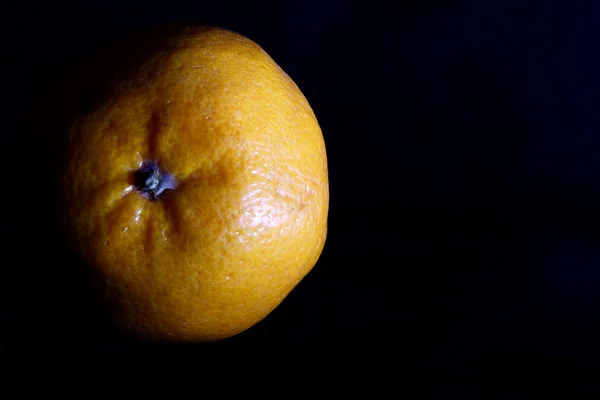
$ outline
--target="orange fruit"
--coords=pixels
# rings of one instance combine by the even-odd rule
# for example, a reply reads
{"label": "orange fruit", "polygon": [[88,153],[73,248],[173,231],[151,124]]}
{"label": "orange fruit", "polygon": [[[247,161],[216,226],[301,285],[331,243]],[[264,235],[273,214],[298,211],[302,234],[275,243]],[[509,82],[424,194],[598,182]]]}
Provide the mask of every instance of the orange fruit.
{"label": "orange fruit", "polygon": [[79,251],[102,284],[102,298],[110,309],[118,326],[135,335],[158,340],[209,341],[226,338],[242,332],[267,316],[314,266],[321,253],[326,237],[329,194],[326,154],[323,137],[313,111],[297,86],[257,43],[231,31],[210,27],[185,27],[162,37],[148,54],[114,76],[99,103],[74,119],[69,133],[68,158],[64,175],[64,196],[70,232]]}

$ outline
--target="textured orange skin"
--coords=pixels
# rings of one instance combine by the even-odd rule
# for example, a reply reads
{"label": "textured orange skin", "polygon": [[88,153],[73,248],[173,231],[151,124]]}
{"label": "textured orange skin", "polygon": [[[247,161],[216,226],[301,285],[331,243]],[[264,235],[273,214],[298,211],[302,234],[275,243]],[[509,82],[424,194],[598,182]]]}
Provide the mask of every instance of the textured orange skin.
{"label": "textured orange skin", "polygon": [[[116,322],[132,334],[158,340],[209,341],[226,338],[242,332],[267,316],[313,267],[321,253],[326,237],[329,194],[325,145],[315,115],[297,86],[256,43],[235,33],[217,28],[188,28],[173,37],[125,79],[120,80],[104,102],[73,123],[69,138],[69,155],[64,184],[69,226],[82,256],[104,283],[104,297],[112,306]],[[156,202],[142,197],[132,184],[132,174],[144,160],[156,160],[162,168],[173,174],[180,185]]]}

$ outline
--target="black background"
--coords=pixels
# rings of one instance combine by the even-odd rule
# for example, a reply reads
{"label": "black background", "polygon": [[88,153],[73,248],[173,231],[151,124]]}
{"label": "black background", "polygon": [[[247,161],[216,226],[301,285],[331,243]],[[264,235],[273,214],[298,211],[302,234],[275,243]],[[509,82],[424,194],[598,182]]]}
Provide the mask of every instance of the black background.
{"label": "black background", "polygon": [[[256,1],[237,3],[213,0],[160,2],[84,1],[23,2],[2,12],[2,126],[4,242],[0,356],[8,373],[0,374],[0,382],[17,384],[18,390],[52,394],[117,395],[124,391],[139,395],[209,396],[213,393],[308,395],[395,392],[422,398],[459,399],[485,398],[530,399],[550,393],[577,398],[599,395],[596,366],[600,348],[600,249],[597,235],[600,219],[600,59],[600,2],[494,0],[366,2],[307,0],[299,2]],[[329,157],[331,199],[328,242],[316,267],[268,318],[241,335],[216,344],[176,345],[133,342],[120,337],[98,318],[96,309],[47,227],[52,202],[45,162],[30,151],[36,142],[21,128],[37,118],[33,108],[53,103],[45,95],[66,76],[69,66],[111,41],[147,26],[173,22],[209,23],[237,31],[260,44],[298,84],[313,108],[323,130]]]}

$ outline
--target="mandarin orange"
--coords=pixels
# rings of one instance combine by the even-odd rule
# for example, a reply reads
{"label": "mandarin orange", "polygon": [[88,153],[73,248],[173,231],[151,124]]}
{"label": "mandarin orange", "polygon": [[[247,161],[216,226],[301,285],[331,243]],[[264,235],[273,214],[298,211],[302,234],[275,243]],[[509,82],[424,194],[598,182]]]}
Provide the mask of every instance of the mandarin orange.
{"label": "mandarin orange", "polygon": [[116,323],[128,333],[152,339],[183,341],[214,341],[238,334],[265,318],[311,270],[322,252],[326,237],[329,195],[327,161],[323,137],[315,115],[298,87],[258,44],[236,33],[216,27],[185,27],[162,38],[159,45],[124,74],[115,74],[100,102],[75,119],[69,132],[68,157],[64,178],[64,195],[70,232],[82,257],[103,283],[102,298],[110,307]]}

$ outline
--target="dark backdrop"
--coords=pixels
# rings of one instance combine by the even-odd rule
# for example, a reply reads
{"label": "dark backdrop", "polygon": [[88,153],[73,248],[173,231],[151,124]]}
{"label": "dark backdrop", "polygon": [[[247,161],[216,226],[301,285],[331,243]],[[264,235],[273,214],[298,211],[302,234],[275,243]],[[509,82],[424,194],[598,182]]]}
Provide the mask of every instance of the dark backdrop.
{"label": "dark backdrop", "polygon": [[[407,394],[418,388],[416,398],[470,399],[485,398],[527,399],[558,392],[570,398],[599,394],[595,364],[600,351],[600,249],[597,235],[600,219],[600,99],[599,92],[600,2],[494,0],[362,2],[324,0],[232,2],[200,1],[153,2],[30,1],[9,5],[2,14],[2,123],[4,242],[8,256],[3,258],[0,357],[10,372],[0,378],[27,391],[116,395],[124,390],[146,396],[156,394],[205,396],[213,392],[308,394],[394,391]],[[49,101],[44,95],[73,63],[112,40],[153,24],[184,21],[225,26],[258,42],[296,82],[311,103],[323,130],[329,157],[331,199],[328,242],[316,267],[266,320],[233,339],[210,345],[159,345],[126,341],[95,317],[95,307],[81,289],[45,231],[45,205],[53,201],[43,189],[31,194],[31,187],[45,187],[45,165],[26,158],[27,148],[12,140],[32,118],[31,108]]]}

